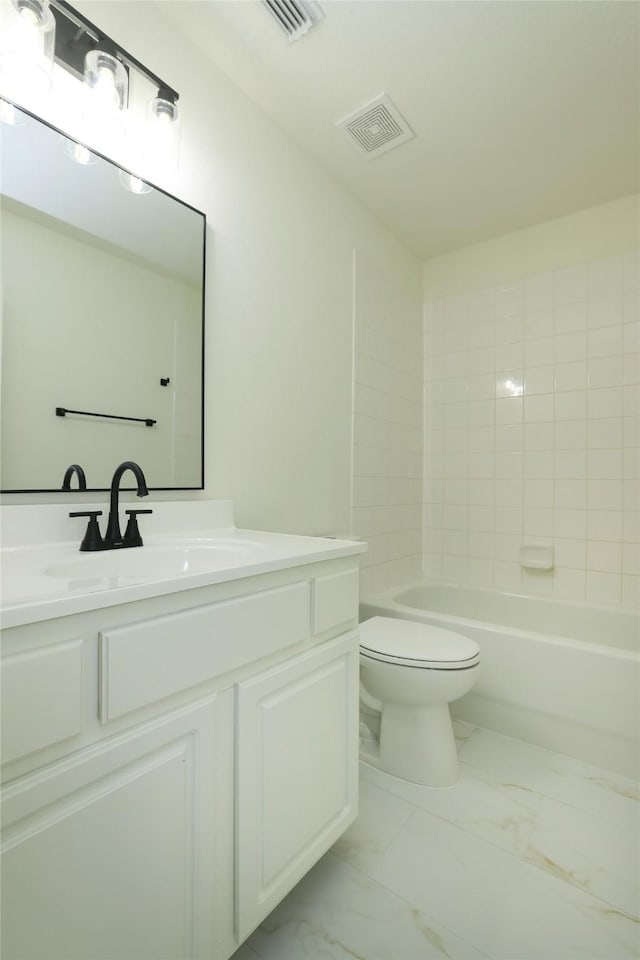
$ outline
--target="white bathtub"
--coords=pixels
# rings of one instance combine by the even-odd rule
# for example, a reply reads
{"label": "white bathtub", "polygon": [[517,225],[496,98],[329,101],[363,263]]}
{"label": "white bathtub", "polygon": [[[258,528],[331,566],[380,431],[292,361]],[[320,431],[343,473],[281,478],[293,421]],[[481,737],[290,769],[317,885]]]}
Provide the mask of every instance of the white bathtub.
{"label": "white bathtub", "polygon": [[481,665],[475,689],[452,705],[453,716],[633,777],[639,776],[640,618],[636,612],[504,593],[477,588],[422,582],[365,599],[361,604],[361,621],[377,615],[417,620],[457,631],[473,638],[481,649]]}

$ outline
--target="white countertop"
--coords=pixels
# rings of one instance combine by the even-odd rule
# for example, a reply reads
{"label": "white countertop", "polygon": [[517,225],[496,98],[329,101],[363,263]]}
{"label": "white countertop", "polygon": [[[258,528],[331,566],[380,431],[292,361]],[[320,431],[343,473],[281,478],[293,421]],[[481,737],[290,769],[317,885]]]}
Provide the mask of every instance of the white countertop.
{"label": "white countertop", "polygon": [[[230,581],[310,563],[358,554],[366,551],[366,544],[356,541],[302,536],[238,529],[233,525],[202,527],[201,522],[228,520],[233,511],[198,511],[191,502],[182,518],[175,504],[148,504],[157,514],[148,536],[143,530],[145,546],[122,550],[79,553],[79,540],[33,543],[34,534],[27,529],[24,534],[25,543],[6,546],[0,551],[1,623],[6,628],[106,607],[113,605]],[[92,566],[95,557],[97,565],[112,556],[116,565],[118,555],[150,553],[170,547],[186,545],[187,550],[213,541],[223,541],[232,551],[210,569],[146,575],[94,574]],[[69,564],[77,569],[79,560],[83,561],[81,575],[75,569],[70,576],[50,573]],[[65,504],[62,509],[66,517],[72,509],[92,509],[88,504],[75,505]],[[12,533],[15,517],[8,520],[7,539],[18,540]],[[25,521],[31,507],[10,507],[11,511],[24,510]],[[236,544],[241,552],[234,556],[233,549]],[[59,516],[61,505],[55,505]]]}

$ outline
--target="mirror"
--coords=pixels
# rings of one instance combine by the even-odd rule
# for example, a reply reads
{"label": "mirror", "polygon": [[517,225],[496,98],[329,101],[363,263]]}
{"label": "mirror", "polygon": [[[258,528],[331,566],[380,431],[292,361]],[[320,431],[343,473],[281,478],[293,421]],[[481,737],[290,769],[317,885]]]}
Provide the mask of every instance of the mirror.
{"label": "mirror", "polygon": [[108,490],[115,467],[128,458],[141,464],[150,489],[201,489],[203,485],[203,346],[205,215],[157,188],[138,194],[124,188],[127,172],[97,154],[81,155],[89,164],[76,162],[69,154],[75,145],[49,124],[18,110],[19,125],[3,125],[0,146],[2,241],[0,252],[3,328],[2,351],[0,486],[3,492],[59,492],[67,465],[78,462],[85,471],[88,490]]}

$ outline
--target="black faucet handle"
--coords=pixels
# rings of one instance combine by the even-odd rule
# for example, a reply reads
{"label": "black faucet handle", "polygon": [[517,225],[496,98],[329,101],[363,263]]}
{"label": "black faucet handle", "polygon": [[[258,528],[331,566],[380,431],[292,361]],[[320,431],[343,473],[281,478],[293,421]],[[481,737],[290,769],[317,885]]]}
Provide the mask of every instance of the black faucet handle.
{"label": "black faucet handle", "polygon": [[89,552],[103,549],[103,541],[98,524],[97,517],[102,516],[102,511],[81,511],[68,513],[70,517],[88,517],[89,519],[86,532],[79,549],[83,552]]}
{"label": "black faucet handle", "polygon": [[151,514],[154,512],[150,509],[128,509],[124,511],[129,517],[127,526],[123,540],[123,546],[130,547],[143,546],[143,541],[138,527],[137,516],[141,514]]}

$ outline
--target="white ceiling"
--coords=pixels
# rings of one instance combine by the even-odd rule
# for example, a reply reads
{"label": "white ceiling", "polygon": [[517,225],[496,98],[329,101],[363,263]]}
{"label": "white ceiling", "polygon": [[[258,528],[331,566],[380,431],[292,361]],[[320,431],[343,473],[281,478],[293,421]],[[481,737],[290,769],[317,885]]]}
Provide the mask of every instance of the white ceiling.
{"label": "white ceiling", "polygon": [[[298,42],[289,42],[259,0],[173,0],[162,5],[177,25],[294,139],[305,148],[423,259],[637,191],[639,164],[639,4],[633,0],[327,0],[320,0],[327,18]],[[383,91],[389,95],[417,134],[415,139],[371,161],[334,124]]]}

